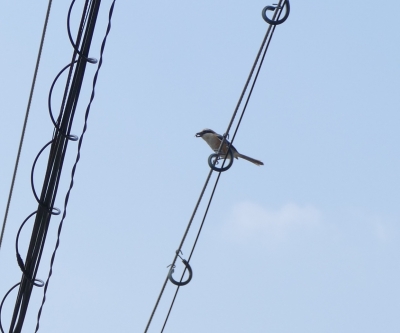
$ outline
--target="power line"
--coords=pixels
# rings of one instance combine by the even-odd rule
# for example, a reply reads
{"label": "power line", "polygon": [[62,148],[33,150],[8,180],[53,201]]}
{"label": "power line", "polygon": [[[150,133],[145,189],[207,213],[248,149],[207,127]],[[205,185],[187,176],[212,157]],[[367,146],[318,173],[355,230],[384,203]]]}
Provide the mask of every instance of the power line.
{"label": "power line", "polygon": [[[228,154],[225,155],[221,168],[216,168],[215,164],[228,135],[250,83],[253,77],[253,81],[233,136],[228,148],[229,152],[239,128],[254,88],[268,49],[269,45],[277,24],[283,23],[288,17],[290,10],[289,0],[280,0],[277,6],[269,6],[265,7],[262,13],[264,20],[270,23],[254,63],[232,116],[217,153],[212,155],[217,156],[214,161],[214,165],[211,165],[211,155],[209,159],[209,163],[211,168],[208,175],[185,232],[180,245],[173,260],[171,270],[174,265],[181,249],[203,196],[213,171],[219,171],[199,229],[189,257],[186,263],[189,263],[192,256],[200,235],[212,201],[222,172],[230,168],[233,161],[233,155],[231,159],[229,166],[225,168],[224,167]],[[148,322],[144,333],[147,332],[164,291],[169,278],[169,274],[164,283]],[[162,328],[161,333],[163,332],[169,317],[180,287],[179,283],[177,288]],[[275,11],[272,21],[266,15],[266,10],[271,10]],[[282,10],[286,6],[285,18],[279,20]],[[185,267],[180,280],[182,282],[184,276],[187,268]],[[255,69],[257,74],[254,75]]]}
{"label": "power line", "polygon": [[49,0],[41,38],[37,59],[30,91],[26,112],[18,150],[14,169],[8,198],[0,236],[0,251],[1,247],[5,230],[8,214],[12,196],[18,167],[20,157],[23,143],[27,124],[30,108],[37,76],[40,61],[47,27],[49,17],[52,3],[52,0]]}
{"label": "power line", "polygon": [[[86,58],[80,57],[75,61],[71,62],[70,70],[75,68],[68,95],[65,106],[62,111],[62,116],[58,119],[60,120],[55,129],[52,140],[45,146],[50,145],[50,151],[46,171],[40,196],[34,195],[38,203],[38,208],[35,214],[35,220],[25,262],[18,262],[23,273],[20,284],[18,293],[15,304],[10,326],[10,331],[16,333],[20,333],[22,329],[29,304],[32,291],[34,285],[31,281],[36,281],[36,275],[39,267],[50,222],[52,215],[58,215],[61,211],[53,207],[57,193],[68,142],[77,140],[70,133],[82,85],[87,62]],[[78,34],[77,36],[82,36],[82,45],[83,53],[87,55],[89,51],[99,8],[100,0],[94,0],[90,8],[90,19],[84,32],[83,26],[84,24],[85,13],[83,11]],[[77,53],[74,49],[74,57],[77,58]],[[40,280],[40,287],[44,283]],[[80,41],[80,37],[76,38]]]}
{"label": "power line", "polygon": [[[178,254],[182,247],[187,235],[192,223],[202,199],[213,171],[214,170],[210,170],[202,190],[196,204],[191,217],[180,244],[172,263],[172,267],[174,265],[178,256]],[[144,332],[145,333],[147,332],[149,327],[151,323],[165,288],[168,281],[168,276],[167,276],[164,282],[160,293],[158,297],[155,305],[151,314]]]}
{"label": "power line", "polygon": [[[45,287],[42,301],[37,318],[36,333],[39,328],[39,323],[54,262],[55,256],[59,246],[62,227],[66,214],[66,210],[69,198],[74,182],[74,177],[77,165],[80,158],[80,152],[83,138],[87,128],[87,123],[90,110],[95,94],[95,88],[99,71],[101,67],[105,43],[111,27],[111,18],[115,1],[112,3],[109,14],[109,20],[106,33],[101,45],[100,60],[93,79],[92,90],[90,100],[86,109],[83,129],[78,145],[77,155],[71,174],[70,186],[66,194],[64,202],[64,212],[58,228],[57,241],[51,260],[49,273],[46,283],[36,278],[46,238],[51,216],[61,214],[61,210],[53,206],[56,197],[67,147],[69,141],[78,141],[78,137],[70,134],[71,129],[80,93],[87,63],[94,63],[98,61],[87,56],[89,52],[99,11],[101,0],[86,0],[82,14],[76,42],[70,40],[74,50],[71,62],[61,70],[51,86],[49,94],[49,111],[54,127],[53,138],[39,152],[34,161],[31,173],[31,182],[33,193],[38,203],[38,209],[27,217],[22,223],[17,235],[16,244],[17,261],[23,274],[20,283],[15,284],[7,293],[0,304],[0,312],[6,298],[13,289],[19,286],[19,292],[15,304],[10,326],[10,332],[21,333],[28,307],[33,286]],[[53,117],[51,109],[51,94],[55,83],[63,72],[69,68],[69,73],[57,122]],[[50,150],[47,167],[40,196],[36,193],[33,181],[33,173],[38,159],[42,152],[50,145]],[[24,263],[18,251],[18,240],[20,232],[25,223],[35,214],[35,220],[30,243]],[[75,0],[72,0],[68,16],[68,31],[70,36],[69,19],[70,13]],[[1,323],[0,315],[0,330],[4,332]],[[77,48],[81,45],[81,49]]]}
{"label": "power line", "polygon": [[[237,110],[240,105],[251,78],[254,72],[255,66],[258,62],[261,52],[264,49],[263,55],[261,59],[248,95],[242,112],[231,142],[230,144],[231,146],[238,130],[245,112],[254,88],[268,49],[271,40],[275,30],[276,25],[270,25],[268,29],[265,37],[255,61],[244,89],[238,103]],[[190,262],[192,256],[201,232],[206,218],[217,186],[221,175],[221,171],[218,175],[213,189],[205,212],[197,235],[187,262],[191,263]],[[179,290],[180,286],[178,284],[168,312],[161,330],[161,333],[163,332],[173,307],[177,294]],[[282,11],[275,13],[278,21]],[[186,266],[181,277],[180,281],[182,281],[186,271]],[[225,156],[221,169],[223,168],[226,158]],[[269,33],[272,26],[272,31],[269,36]],[[264,48],[265,43],[268,39],[265,49]]]}
{"label": "power line", "polygon": [[81,135],[78,144],[78,149],[76,157],[75,162],[72,169],[70,181],[70,185],[65,197],[64,205],[63,214],[62,218],[59,224],[56,243],[53,253],[51,257],[50,266],[49,270],[48,277],[44,286],[44,290],[43,295],[42,302],[38,312],[36,330],[35,328],[35,333],[39,330],[39,324],[44,304],[46,299],[46,295],[50,279],[52,275],[53,266],[55,258],[60,242],[60,237],[64,221],[66,217],[69,198],[72,189],[74,184],[74,178],[76,170],[77,165],[80,159],[80,155],[83,139],[87,129],[88,118],[89,116],[91,105],[94,99],[95,93],[95,88],[99,72],[102,65],[103,59],[103,54],[108,35],[110,31],[111,27],[111,20],[116,0],[114,0],[110,8],[109,13],[109,20],[105,35],[102,42],[100,52],[100,57],[97,69],[94,76],[92,86],[92,91],[91,95],[90,100],[87,106],[84,119],[84,123]]}

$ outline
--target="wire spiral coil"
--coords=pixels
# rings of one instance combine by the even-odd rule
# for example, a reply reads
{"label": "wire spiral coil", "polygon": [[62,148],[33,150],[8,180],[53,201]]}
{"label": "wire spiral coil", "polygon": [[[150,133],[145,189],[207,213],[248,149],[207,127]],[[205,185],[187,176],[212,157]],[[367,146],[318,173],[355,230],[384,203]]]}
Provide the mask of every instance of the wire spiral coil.
{"label": "wire spiral coil", "polygon": [[177,249],[176,253],[178,257],[182,260],[182,262],[185,266],[185,271],[187,268],[189,275],[189,276],[186,281],[178,281],[173,278],[172,275],[174,272],[175,264],[172,264],[167,267],[171,267],[168,274],[168,278],[173,285],[182,286],[187,285],[191,280],[193,276],[193,271],[190,265],[187,260],[183,259],[179,254],[180,251],[182,254],[182,251],[178,250]]}
{"label": "wire spiral coil", "polygon": [[[286,21],[290,13],[290,4],[289,0],[286,0],[282,6],[277,6],[279,5],[275,4],[271,6],[266,6],[262,11],[262,16],[265,21],[270,24],[275,26],[283,23]],[[281,19],[269,19],[266,14],[268,10],[269,11],[274,11],[277,9],[283,9],[284,7],[286,11],[284,17]]]}
{"label": "wire spiral coil", "polygon": [[[56,252],[59,245],[62,224],[66,215],[66,210],[70,193],[73,186],[73,180],[77,164],[80,158],[80,149],[82,144],[82,140],[87,128],[87,122],[91,104],[94,98],[94,92],[98,74],[102,64],[102,59],[106,40],[111,28],[111,19],[115,2],[114,0],[110,6],[107,29],[101,46],[99,63],[96,59],[87,57],[82,50],[86,48],[90,47],[90,42],[82,43],[81,51],[76,45],[80,45],[83,32],[83,27],[89,13],[97,15],[100,3],[98,0],[94,5],[95,1],[91,0],[91,5],[88,6],[88,0],[85,1],[85,6],[83,11],[86,17],[82,19],[79,33],[75,44],[72,38],[70,26],[70,16],[75,0],[73,0],[68,11],[67,22],[67,27],[68,35],[74,50],[73,60],[60,71],[56,76],[49,90],[48,103],[48,109],[50,118],[55,130],[52,140],[45,144],[40,150],[36,156],[32,165],[31,172],[31,186],[33,194],[39,206],[39,208],[28,216],[22,223],[18,230],[15,243],[15,247],[17,262],[26,280],[31,286],[44,287],[44,294],[37,318],[36,331],[38,331],[41,313],[46,297],[45,297],[49,281]],[[46,148],[55,144],[60,144],[60,141],[56,141],[61,137],[67,141],[79,141],[76,160],[72,170],[70,186],[65,197],[64,206],[64,212],[58,230],[56,246],[53,252],[50,264],[50,271],[46,282],[35,278],[36,270],[31,275],[28,271],[26,262],[24,262],[19,252],[19,240],[21,232],[26,223],[32,216],[37,215],[40,209],[44,208],[45,214],[57,216],[61,214],[61,210],[53,206],[53,202],[49,205],[44,203],[39,197],[35,189],[34,182],[34,174],[35,168],[40,156]],[[97,70],[94,76],[91,96],[85,114],[85,123],[80,138],[69,133],[70,127],[65,130],[60,126],[66,95],[68,90],[69,82],[75,64],[83,62],[94,64],[98,63]],[[70,71],[60,113],[57,122],[54,118],[51,105],[51,98],[54,87],[63,72],[69,67]],[[1,313],[5,300],[14,289],[19,286],[23,287],[22,282],[19,282],[9,289],[3,298],[0,304],[0,331],[4,333],[1,318]],[[95,21],[90,23],[92,31],[88,33],[93,33]],[[60,167],[58,176],[59,178],[62,171]],[[54,153],[51,149],[49,157]],[[67,147],[64,144],[63,148]],[[40,251],[44,250],[41,247]]]}

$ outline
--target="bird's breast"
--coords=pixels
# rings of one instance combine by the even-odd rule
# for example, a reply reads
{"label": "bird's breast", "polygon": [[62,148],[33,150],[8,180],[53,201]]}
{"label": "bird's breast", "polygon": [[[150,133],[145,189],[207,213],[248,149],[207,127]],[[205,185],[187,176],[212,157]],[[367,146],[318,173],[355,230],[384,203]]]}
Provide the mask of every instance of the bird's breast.
{"label": "bird's breast", "polygon": [[207,133],[202,136],[202,137],[207,143],[211,148],[212,150],[217,151],[219,148],[221,142],[219,138],[215,135],[213,134]]}

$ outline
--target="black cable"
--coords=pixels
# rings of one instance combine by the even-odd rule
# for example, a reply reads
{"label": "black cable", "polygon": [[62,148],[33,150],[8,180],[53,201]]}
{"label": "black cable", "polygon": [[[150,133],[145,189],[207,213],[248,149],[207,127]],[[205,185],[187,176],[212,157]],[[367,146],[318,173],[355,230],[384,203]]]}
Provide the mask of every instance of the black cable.
{"label": "black cable", "polygon": [[[234,140],[242,120],[259,74],[272,37],[275,30],[275,25],[271,24],[268,28],[247,80],[244,87],[229,124],[227,130],[224,135],[222,141],[218,150],[217,155],[219,154],[224,144],[239,109],[258,63],[259,65],[241,114],[232,139],[228,147],[228,152]],[[185,232],[184,236],[173,260],[172,267],[175,263],[183,244],[204,193],[214,168],[211,168],[191,218]],[[222,172],[219,172],[200,226],[187,263],[189,263],[192,256],[200,235],[218,184]],[[160,293],[145,330],[144,333],[146,333],[148,329],[160,300],[168,280],[168,275]],[[283,8],[282,3],[283,1],[289,5],[289,0],[280,0],[273,17],[273,19],[269,21],[274,22],[277,17],[278,21]],[[162,328],[161,333],[163,332],[175,301],[180,286],[178,285],[167,315]],[[224,167],[228,154],[226,154],[223,161],[221,171],[225,171]],[[182,281],[186,271],[186,266],[180,280]],[[259,59],[264,49],[264,54]],[[216,158],[213,165],[217,162]],[[263,15],[266,13],[263,10]]]}
{"label": "black cable", "polygon": [[[57,121],[57,125],[60,122],[64,113],[65,107],[67,100],[68,94],[70,87],[70,81],[71,81],[74,68],[74,64],[78,61],[76,59],[78,55],[75,48],[71,60],[68,66],[70,67],[64,90],[64,92],[60,108],[59,115]],[[84,6],[82,13],[81,23],[78,31],[76,43],[78,45],[80,45],[82,37],[84,30],[84,26],[86,25],[88,12],[88,0],[86,0]],[[54,133],[55,135],[57,128],[60,133],[59,126],[55,126]],[[49,103],[49,113],[51,113],[51,106]],[[50,99],[52,89],[50,89],[49,97]],[[70,23],[67,18],[67,27]],[[53,117],[51,117],[54,124]],[[63,72],[63,69],[59,74]],[[54,81],[52,86],[55,84]],[[55,80],[57,80],[57,76],[56,78]]]}
{"label": "black cable", "polygon": [[50,279],[52,275],[53,267],[55,258],[60,242],[60,237],[64,221],[66,217],[68,204],[70,193],[73,187],[74,183],[74,178],[76,170],[77,165],[80,159],[80,153],[83,140],[85,134],[87,129],[87,124],[90,111],[91,105],[94,99],[95,93],[95,88],[97,81],[99,71],[102,65],[103,59],[103,54],[107,38],[111,28],[111,20],[116,0],[114,0],[110,8],[109,13],[109,20],[105,36],[101,45],[100,54],[100,58],[97,69],[94,76],[92,86],[92,91],[91,95],[90,100],[86,109],[83,129],[79,140],[77,153],[75,162],[72,169],[71,176],[70,185],[65,197],[64,206],[64,210],[62,218],[59,224],[56,244],[51,258],[49,271],[47,280],[44,287],[44,291],[41,305],[38,312],[36,330],[35,328],[35,333],[39,330],[39,324],[44,304],[46,300],[46,295]]}
{"label": "black cable", "polygon": [[[63,223],[66,216],[66,209],[73,184],[77,164],[80,158],[80,151],[83,138],[87,128],[87,122],[91,105],[94,99],[96,82],[101,65],[106,40],[111,28],[111,18],[115,2],[111,4],[107,30],[101,46],[100,56],[101,58],[93,79],[92,92],[86,111],[84,125],[78,145],[77,157],[71,173],[71,182],[65,198],[63,216],[58,229],[57,242],[51,260],[49,275],[46,283],[36,278],[51,215],[57,215],[62,212],[53,206],[60,178],[68,141],[76,141],[77,137],[70,134],[71,127],[77,104],[87,62],[93,63],[87,55],[89,51],[101,0],[90,0],[86,0],[71,63],[62,70],[56,80],[66,68],[70,68],[59,116],[56,122],[52,116],[50,102],[49,109],[54,127],[53,139],[41,149],[34,161],[31,174],[33,193],[39,205],[37,210],[26,218],[19,229],[16,240],[16,249],[17,261],[23,274],[21,282],[15,285],[7,292],[0,305],[0,314],[5,299],[13,289],[20,285],[19,291],[10,327],[10,332],[19,333],[23,325],[33,286],[45,287],[42,303],[37,317],[36,333],[39,328],[39,323],[54,262],[56,252],[58,248]],[[51,145],[48,164],[41,196],[37,195],[33,183],[33,172],[38,158],[45,148]],[[24,263],[18,251],[18,239],[22,228],[29,218],[36,215],[35,223],[33,228],[30,246]],[[77,53],[76,45],[82,45],[82,49]],[[0,330],[3,331],[0,315]],[[76,63],[76,68],[73,74],[73,68]],[[86,24],[86,32],[83,31]],[[79,59],[75,60],[79,54]]]}
{"label": "black cable", "polygon": [[[211,176],[214,170],[210,170],[202,190],[196,204],[183,237],[181,241],[180,245],[173,260],[172,265],[174,265],[178,256],[178,254],[182,247],[187,235],[192,223],[204,194]],[[144,332],[145,333],[147,332],[159,303],[165,288],[168,281],[168,276],[167,276],[163,284],[162,288],[158,297],[155,305],[149,319]]]}
{"label": "black cable", "polygon": [[[63,104],[66,100],[66,106],[61,109],[59,119],[61,123],[60,130],[54,132],[46,171],[41,194],[32,233],[31,239],[27,253],[25,263],[23,263],[24,269],[21,269],[23,274],[10,326],[10,331],[12,326],[15,333],[21,332],[34,284],[30,281],[36,281],[36,275],[38,270],[51,217],[54,213],[53,207],[57,191],[68,140],[71,140],[69,134],[76,105],[77,98],[70,96],[75,95],[83,79],[83,72],[86,67],[78,63],[73,80],[73,89],[71,89],[68,99],[66,98],[69,86],[69,77],[65,90]],[[84,20],[82,19],[80,25],[77,40],[82,40]],[[75,62],[76,52],[74,53],[72,62]],[[72,65],[69,73],[72,78]],[[17,254],[18,263],[20,264],[19,259]]]}
{"label": "black cable", "polygon": [[[276,25],[270,24],[268,28],[257,55],[252,67],[249,75],[236,107],[222,141],[218,153],[219,153],[224,144],[227,135],[229,135],[229,132],[237,113],[252,77],[255,69],[258,63],[263,49],[266,43],[264,54],[261,60],[254,80],[242,113],[228,149],[229,150],[231,145],[232,145],[239,127],[251,95],[263,62],[270,43],[272,37],[275,30]],[[278,21],[283,7],[282,2],[289,4],[289,0],[280,0],[276,8],[273,18],[270,22]],[[271,29],[272,29],[272,33],[270,34]],[[271,5],[266,7],[272,7]]]}
{"label": "black cable", "polygon": [[35,68],[31,86],[30,95],[29,95],[27,107],[23,126],[17,155],[14,169],[8,198],[1,232],[0,237],[0,250],[2,243],[4,234],[8,215],[10,205],[13,191],[20,158],[23,143],[30,109],[31,104],[38,71],[42,52],[46,31],[52,3],[52,0],[49,0],[48,6],[44,23],[38,54]]}
{"label": "black cable", "polygon": [[[241,115],[232,139],[231,144],[232,144],[237,132],[251,96],[261,68],[263,63],[271,40],[275,29],[276,25],[273,25],[271,34],[266,46],[258,68],[253,82],[248,96]],[[190,263],[190,261],[197,243],[210,207],[213,197],[221,175],[221,171],[218,175],[213,189],[205,212],[198,232],[187,262]],[[173,306],[179,290],[180,286],[177,286],[175,293],[168,312],[162,328],[160,333],[163,333],[165,327],[170,315]],[[254,71],[254,65],[251,71],[251,74],[247,82],[244,90],[239,101],[238,106],[241,104],[241,100],[248,85],[249,80],[252,75]],[[181,277],[180,281],[182,281],[186,271],[186,266]],[[265,38],[260,49],[261,52],[264,47],[266,38]],[[272,19],[278,19],[281,13],[281,10],[278,15]],[[259,52],[255,63],[257,63],[259,58],[260,52]],[[222,169],[226,160],[226,156],[223,162]],[[267,32],[266,37],[269,33],[270,26]]]}
{"label": "black cable", "polygon": [[[246,109],[248,104],[260,72],[263,63],[267,52],[269,47],[270,42],[273,36],[276,26],[277,25],[270,25],[263,43],[264,45],[270,31],[271,29],[272,31],[268,40],[262,57],[253,82],[248,96],[245,103],[243,111],[240,117],[235,131],[231,141],[230,144],[229,148],[233,143],[242,120]],[[275,20],[279,21],[279,18],[282,12],[282,8],[279,9],[281,10],[277,10],[274,15],[273,20]],[[280,0],[277,8],[281,7],[282,2],[287,2],[287,4],[289,4],[289,0]],[[260,49],[258,56],[256,61],[258,61],[259,56],[263,46]],[[252,72],[253,73],[254,71],[254,67],[253,65]]]}
{"label": "black cable", "polygon": [[[198,232],[193,246],[188,259],[187,262],[190,263],[191,258],[203,227],[204,223],[210,207],[212,201],[214,196],[215,191],[222,173],[218,173],[218,175],[213,189],[202,221]],[[170,315],[171,312],[176,298],[180,287],[179,284],[177,287],[173,298],[168,312],[161,330],[161,333],[163,332]],[[186,271],[186,266],[182,274],[180,281],[182,281]]]}

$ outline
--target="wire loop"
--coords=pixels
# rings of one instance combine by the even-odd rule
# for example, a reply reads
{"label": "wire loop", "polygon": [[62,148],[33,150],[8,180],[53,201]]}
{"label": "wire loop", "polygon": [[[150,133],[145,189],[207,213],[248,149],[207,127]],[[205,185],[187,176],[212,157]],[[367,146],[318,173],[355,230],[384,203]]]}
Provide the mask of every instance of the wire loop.
{"label": "wire loop", "polygon": [[182,252],[178,250],[177,249],[176,253],[182,261],[189,273],[189,276],[187,280],[182,282],[183,281],[176,281],[172,276],[172,275],[174,272],[175,265],[170,265],[167,267],[171,266],[168,276],[168,278],[171,282],[172,283],[178,286],[183,286],[188,284],[191,280],[193,276],[193,272],[191,267],[189,263],[179,255],[179,252]]}
{"label": "wire loop", "polygon": [[[210,155],[208,159],[208,163],[211,169],[218,172],[223,172],[229,169],[233,164],[233,159],[234,161],[232,149],[230,147],[228,151],[229,156],[223,155],[216,153]],[[222,166],[221,168],[217,167],[216,166],[216,165],[220,159],[225,159],[223,160],[229,159],[229,162],[227,166]]]}
{"label": "wire loop", "polygon": [[[266,33],[252,67],[249,75],[234,111],[227,129],[225,133],[228,133],[232,125],[242,103],[244,103],[244,105],[231,142],[232,145],[235,138],[245,112],[259,74],[276,27],[276,25],[270,25],[267,29]],[[196,204],[183,237],[179,248],[181,248],[184,242],[203,197],[213,171],[211,164],[211,168]],[[223,173],[219,172],[216,178],[214,186],[212,191],[200,226],[190,254],[189,259],[191,258],[198,240],[206,218],[218,184],[220,177]],[[155,305],[146,326],[144,333],[147,333],[166,286],[168,279],[167,277],[164,283]],[[161,333],[163,332],[169,317],[179,289],[179,285],[176,290],[167,315],[162,328]],[[276,11],[274,15],[278,23],[282,11]],[[286,10],[288,13],[289,9],[287,6]],[[212,165],[215,166],[217,160]],[[288,7],[290,2],[286,1],[288,5]],[[247,97],[245,97],[247,92],[248,90]]]}
{"label": "wire loop", "polygon": [[75,135],[67,135],[60,130],[59,126],[54,118],[51,105],[51,99],[54,87],[57,81],[63,72],[68,68],[75,64],[79,60],[75,60],[69,64],[64,67],[57,75],[53,81],[53,82],[49,91],[48,100],[48,108],[50,117],[53,124],[53,125],[57,131],[59,133],[66,138],[71,141],[78,141],[79,138]]}
{"label": "wire loop", "polygon": [[40,205],[48,210],[50,214],[55,215],[60,215],[62,211],[58,208],[54,207],[48,208],[50,207],[45,206],[38,196],[35,189],[34,184],[34,170],[37,162],[41,154],[54,140],[51,140],[40,150],[35,159],[32,166],[31,173],[31,185],[32,191],[36,200]]}
{"label": "wire loop", "polygon": [[[39,330],[39,325],[42,312],[46,299],[46,294],[50,281],[52,275],[54,262],[60,242],[60,238],[63,224],[67,214],[67,208],[71,191],[72,191],[76,169],[80,158],[82,142],[87,129],[88,118],[90,113],[91,106],[95,96],[95,89],[98,77],[103,61],[103,55],[106,43],[111,27],[111,21],[115,3],[116,0],[113,0],[109,10],[108,23],[105,34],[100,47],[100,56],[96,71],[95,72],[92,83],[92,90],[89,102],[87,105],[84,118],[84,125],[79,139],[78,148],[74,164],[71,171],[70,182],[64,201],[63,216],[58,226],[57,239],[51,258],[49,272],[45,284],[42,301],[38,312],[35,333]],[[97,16],[97,14],[101,3],[98,1],[92,14]]]}
{"label": "wire loop", "polygon": [[75,2],[75,0],[73,0],[71,3],[68,13],[67,22],[67,29],[70,42],[72,46],[79,56],[86,60],[88,62],[92,64],[96,64],[98,61],[97,59],[93,58],[86,57],[86,56],[82,54],[82,53],[75,44],[73,40],[70,28],[70,19],[72,8]]}
{"label": "wire loop", "polygon": [[[75,76],[70,89],[70,80],[74,64],[82,59],[84,65],[88,62],[95,64],[97,60],[84,55],[89,49],[101,1],[90,1],[90,10],[87,11],[89,1],[86,1],[76,43],[79,47],[81,38],[85,36],[82,43],[82,51],[78,50],[72,39],[70,28],[70,14],[75,0],[72,1],[68,14],[68,34],[74,50],[73,59],[77,59],[77,53],[80,57],[79,60],[74,60],[60,71],[52,83],[48,99],[50,117],[55,129],[52,140],[44,145],[34,159],[31,171],[31,185],[34,196],[39,205],[38,209],[29,215],[22,223],[17,233],[15,244],[17,262],[22,272],[23,280],[10,288],[3,298],[0,304],[0,331],[4,333],[1,321],[1,314],[5,300],[14,289],[20,286],[19,294],[12,319],[10,331],[14,331],[14,325],[19,332],[22,326],[31,295],[32,286],[44,287],[42,302],[38,313],[35,333],[38,331],[42,311],[46,298],[46,294],[53,268],[55,256],[60,243],[60,236],[64,220],[66,216],[66,210],[71,190],[73,186],[76,167],[80,158],[80,153],[83,137],[86,131],[90,108],[94,98],[97,79],[101,66],[106,41],[111,28],[111,19],[115,2],[114,0],[110,8],[107,29],[101,45],[100,58],[93,80],[91,97],[86,109],[84,126],[80,138],[75,135],[68,134],[69,130],[62,127],[59,123],[66,124],[66,128],[71,128],[73,118],[72,107],[67,108],[68,114],[63,107],[69,89],[69,96],[73,96],[75,104],[77,103],[86,66],[76,66]],[[70,185],[64,200],[64,213],[58,228],[56,244],[50,262],[50,267],[46,282],[35,278],[39,265],[50,220],[51,215],[61,215],[61,210],[52,206],[55,200],[67,145],[67,141],[79,141],[77,156],[71,172]],[[51,97],[56,81],[67,68],[72,69],[66,84],[64,98],[58,120],[54,118],[51,107]],[[19,239],[23,228],[28,220],[35,214],[39,228],[36,223],[32,231],[31,242],[35,241],[35,250],[29,249],[25,261],[21,257],[19,250]],[[49,161],[41,197],[36,193],[34,183],[34,173],[37,162],[42,153],[50,145]],[[86,31],[83,32],[86,20],[88,20]],[[50,8],[50,3],[46,19],[46,25]],[[0,242],[1,243],[4,227],[3,227]],[[36,78],[37,67],[34,73]],[[29,99],[28,108],[30,104]],[[31,96],[33,91],[32,87]]]}
{"label": "wire loop", "polygon": [[[279,6],[275,4],[271,6],[266,6],[262,11],[262,16],[264,20],[268,23],[272,25],[278,25],[284,23],[288,17],[290,12],[290,5],[289,0],[285,0],[285,1],[282,7]],[[275,9],[282,9],[285,7],[286,10],[285,15],[282,19],[279,19],[275,21],[268,18],[266,14],[267,11],[275,11]]]}
{"label": "wire loop", "polygon": [[2,328],[1,316],[2,308],[6,298],[7,298],[7,297],[11,292],[11,291],[21,284],[20,282],[19,282],[9,289],[9,291],[7,292],[3,298],[1,303],[0,304],[0,327],[1,333],[4,333],[3,326]]}
{"label": "wire loop", "polygon": [[18,244],[19,242],[19,237],[22,229],[25,224],[31,217],[37,213],[37,211],[35,211],[29,215],[22,223],[18,231],[15,244],[17,261],[20,268],[24,275],[31,284],[38,287],[43,287],[45,282],[39,279],[32,279],[29,275],[25,268],[25,264],[19,252]]}

